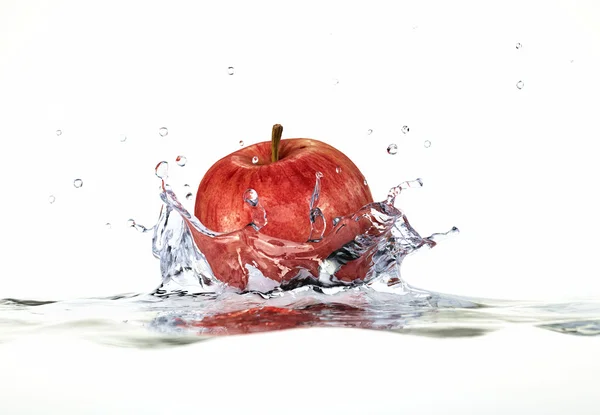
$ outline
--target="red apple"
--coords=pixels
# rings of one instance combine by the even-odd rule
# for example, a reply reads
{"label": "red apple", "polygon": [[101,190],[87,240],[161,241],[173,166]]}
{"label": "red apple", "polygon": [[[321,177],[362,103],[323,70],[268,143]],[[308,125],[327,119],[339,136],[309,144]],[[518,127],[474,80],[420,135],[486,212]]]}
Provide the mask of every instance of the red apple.
{"label": "red apple", "polygon": [[[348,221],[347,226],[337,230],[335,238],[326,238],[320,243],[307,242],[311,234],[310,205],[318,171],[322,174],[319,199],[317,205],[323,213],[326,225],[325,236],[333,229],[333,218],[351,215],[373,201],[369,188],[362,173],[350,159],[337,149],[320,141],[302,138],[281,140],[282,127],[275,124],[271,142],[262,142],[239,150],[219,160],[207,171],[198,188],[194,214],[208,229],[230,235],[211,238],[192,228],[192,234],[196,243],[205,256],[217,278],[239,289],[247,288],[249,271],[245,264],[252,264],[267,277],[278,282],[289,280],[301,269],[306,269],[317,279],[319,262],[361,233],[368,231],[373,224],[368,219]],[[243,196],[248,189],[254,189],[258,194],[260,204],[266,212],[267,224],[258,231],[248,231],[247,225],[253,222],[252,209]],[[351,280],[363,278],[369,264],[367,259],[348,265],[337,278]]]}

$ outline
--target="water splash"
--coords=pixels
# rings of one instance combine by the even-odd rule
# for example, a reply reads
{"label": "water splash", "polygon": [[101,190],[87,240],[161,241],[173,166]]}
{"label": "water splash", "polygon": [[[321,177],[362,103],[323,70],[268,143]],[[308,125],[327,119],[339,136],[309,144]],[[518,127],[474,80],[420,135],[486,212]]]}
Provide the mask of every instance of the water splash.
{"label": "water splash", "polygon": [[405,215],[393,205],[397,197],[403,189],[422,187],[421,179],[404,182],[392,189],[384,202],[372,203],[347,216],[333,219],[331,230],[327,226],[327,221],[318,205],[323,175],[316,173],[315,186],[309,202],[308,213],[311,224],[310,240],[305,243],[297,243],[272,237],[261,233],[260,229],[267,224],[268,206],[262,206],[258,194],[252,188],[245,191],[243,201],[251,210],[252,222],[242,229],[227,233],[219,233],[209,230],[183,207],[170,187],[163,179],[161,198],[164,202],[158,222],[154,227],[153,254],[160,259],[163,282],[156,292],[157,295],[214,293],[229,289],[238,292],[288,290],[307,285],[325,288],[371,285],[377,281],[402,286],[398,267],[407,255],[423,247],[433,247],[439,234],[424,239],[413,229]]}

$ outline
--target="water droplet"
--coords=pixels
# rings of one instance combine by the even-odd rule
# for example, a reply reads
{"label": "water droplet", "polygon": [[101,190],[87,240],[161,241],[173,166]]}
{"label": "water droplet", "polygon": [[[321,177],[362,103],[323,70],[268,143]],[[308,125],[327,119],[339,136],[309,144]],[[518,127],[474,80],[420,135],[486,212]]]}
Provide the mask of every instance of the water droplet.
{"label": "water droplet", "polygon": [[83,185],[83,181],[80,179],[75,179],[73,183],[75,188],[81,188]]}
{"label": "water droplet", "polygon": [[188,184],[184,184],[184,188],[189,189],[190,187],[190,185]]}
{"label": "water droplet", "polygon": [[228,73],[229,75],[233,75],[234,73],[234,67],[230,67],[232,66],[228,67]]}
{"label": "water droplet", "polygon": [[338,224],[342,217],[335,217],[332,221],[332,223],[334,227]]}
{"label": "water droplet", "polygon": [[184,156],[179,155],[178,157],[177,155],[176,162],[177,164],[182,167],[186,165],[187,162],[187,158]]}
{"label": "water droplet", "polygon": [[251,215],[252,221],[250,225],[256,230],[258,231],[268,223],[265,209],[262,206],[259,202],[259,197],[257,192],[254,189],[250,188],[244,192],[243,197],[244,201],[250,206],[251,210]]}
{"label": "water droplet", "polygon": [[111,229],[112,227],[111,223],[107,222],[105,225],[106,230],[107,229]]}
{"label": "water droplet", "polygon": [[431,141],[427,140],[424,141],[424,146],[425,148],[429,148],[431,145]]}
{"label": "water droplet", "polygon": [[244,142],[245,141],[241,140],[240,139],[239,144],[242,148],[244,146]]}
{"label": "water droplet", "polygon": [[573,63],[574,61],[575,60],[570,60],[570,63]]}
{"label": "water droplet", "polygon": [[194,195],[190,192],[188,193],[187,193],[185,197],[186,197],[187,200],[192,200],[193,196]]}
{"label": "water droplet", "polygon": [[517,43],[516,45],[516,49],[521,49],[522,47],[521,43]]}
{"label": "water droplet", "polygon": [[373,129],[368,129],[367,132],[368,135],[371,135],[373,133]]}
{"label": "water droplet", "polygon": [[342,170],[340,166],[337,166],[336,169],[336,173],[338,173],[338,174],[342,172]]}
{"label": "water droplet", "polygon": [[131,219],[130,218],[127,222],[128,227],[135,227],[136,225],[136,224],[135,220]]}
{"label": "water droplet", "polygon": [[323,177],[323,173],[319,171],[316,172],[316,177],[320,179],[321,178]]}
{"label": "water droplet", "polygon": [[365,179],[367,178],[364,178],[364,182],[363,182],[366,187],[368,184],[367,180]]}
{"label": "water droplet", "polygon": [[337,85],[339,84],[339,80],[337,79],[333,79],[333,85]]}
{"label": "water droplet", "polygon": [[159,135],[162,137],[164,137],[168,135],[168,129],[166,127],[163,127],[159,128]]}
{"label": "water droplet", "polygon": [[395,144],[390,144],[387,148],[387,153],[391,155],[393,155],[397,154],[397,145]]}
{"label": "water droplet", "polygon": [[254,156],[252,159],[252,163],[255,164],[257,164],[259,160],[258,156]]}
{"label": "water droplet", "polygon": [[62,130],[58,129],[57,131],[56,129],[56,135],[58,136],[62,135]]}
{"label": "water droplet", "polygon": [[244,201],[253,207],[258,205],[258,194],[254,189],[250,188],[244,192],[243,197]]}
{"label": "water droplet", "polygon": [[157,177],[163,180],[167,178],[168,176],[168,163],[165,161],[161,161],[156,165],[155,169],[155,173]]}
{"label": "water droplet", "polygon": [[48,199],[49,203],[52,204],[54,203],[56,199],[54,195],[50,195]]}
{"label": "water droplet", "polygon": [[403,134],[407,134],[409,131],[409,127],[405,125],[404,125],[401,130]]}
{"label": "water droplet", "polygon": [[120,138],[120,142],[125,142],[127,140],[127,136],[125,134],[121,134],[119,140]]}
{"label": "water droplet", "polygon": [[523,81],[518,81],[518,83],[516,85],[518,89],[522,89],[524,85]]}

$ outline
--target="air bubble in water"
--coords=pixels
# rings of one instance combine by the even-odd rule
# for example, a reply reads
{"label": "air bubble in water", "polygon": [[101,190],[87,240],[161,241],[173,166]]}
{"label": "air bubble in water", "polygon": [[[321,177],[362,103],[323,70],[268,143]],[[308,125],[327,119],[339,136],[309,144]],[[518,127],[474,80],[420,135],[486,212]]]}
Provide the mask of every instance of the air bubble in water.
{"label": "air bubble in water", "polygon": [[230,67],[232,66],[228,67],[228,73],[229,75],[233,75],[234,73],[234,67]]}
{"label": "air bubble in water", "polygon": [[157,177],[163,180],[167,178],[168,176],[168,163],[165,161],[161,161],[156,165],[155,169],[155,173]]}
{"label": "air bubble in water", "polygon": [[188,193],[187,193],[185,197],[186,197],[187,200],[192,200],[193,196],[194,195],[190,192]]}
{"label": "air bubble in water", "polygon": [[517,82],[516,86],[518,89],[522,89],[524,85],[523,81],[518,81],[518,84]]}
{"label": "air bubble in water", "polygon": [[187,162],[187,158],[184,156],[179,155],[178,157],[177,155],[176,162],[177,164],[182,167],[186,165]]}
{"label": "air bubble in water", "polygon": [[125,142],[127,140],[127,136],[125,134],[121,134],[119,138],[120,140],[120,142]]}
{"label": "air bubble in water", "polygon": [[337,174],[341,173],[342,170],[340,166],[337,166],[336,169],[336,173],[339,173]]}
{"label": "air bubble in water", "polygon": [[409,131],[409,127],[405,125],[404,125],[401,130],[403,134],[407,134]]}
{"label": "air bubble in water", "polygon": [[50,195],[48,199],[49,203],[52,204],[54,203],[56,199],[54,195]]}
{"label": "air bubble in water", "polygon": [[161,127],[159,130],[159,135],[162,137],[164,137],[168,135],[168,129],[165,127]]}
{"label": "air bubble in water", "polygon": [[427,140],[424,141],[424,146],[425,148],[429,148],[431,145],[431,141]]}
{"label": "air bubble in water", "polygon": [[241,140],[240,139],[239,144],[242,148],[244,146],[244,142],[245,141]]}
{"label": "air bubble in water", "polygon": [[258,156],[254,156],[252,159],[252,163],[255,164],[257,164],[259,160]]}
{"label": "air bubble in water", "polygon": [[57,131],[56,129],[56,135],[58,136],[62,135],[62,130],[58,129]]}
{"label": "air bubble in water", "polygon": [[397,154],[397,145],[395,144],[390,144],[387,148],[387,153],[391,155],[393,155]]}
{"label": "air bubble in water", "polygon": [[521,49],[522,46],[521,43],[517,43],[516,45],[516,49]]}
{"label": "air bubble in water", "polygon": [[80,179],[75,179],[73,183],[75,188],[81,188],[83,185],[83,181]]}

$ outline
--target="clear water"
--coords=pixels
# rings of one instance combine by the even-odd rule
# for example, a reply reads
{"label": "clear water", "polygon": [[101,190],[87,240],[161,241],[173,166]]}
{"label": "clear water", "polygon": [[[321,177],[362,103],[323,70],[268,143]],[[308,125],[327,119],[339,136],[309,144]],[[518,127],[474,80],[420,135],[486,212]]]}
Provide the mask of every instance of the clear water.
{"label": "clear water", "polygon": [[[427,291],[408,286],[399,275],[403,258],[421,249],[432,248],[443,237],[457,233],[457,229],[423,238],[410,225],[405,215],[394,206],[396,198],[403,190],[422,186],[421,180],[405,182],[391,189],[386,201],[367,205],[354,214],[340,218],[325,218],[318,207],[321,174],[317,173],[314,191],[307,214],[312,224],[311,236],[305,244],[290,244],[283,246],[272,238],[263,238],[260,230],[268,221],[268,209],[260,204],[260,195],[250,188],[241,196],[253,211],[253,222],[243,229],[229,234],[218,234],[207,229],[181,205],[167,182],[168,164],[161,161],[155,170],[162,183],[160,196],[164,203],[157,224],[152,228],[146,228],[130,220],[130,225],[141,232],[153,232],[153,254],[159,258],[163,281],[153,293],[126,294],[105,298],[91,298],[63,301],[39,301],[6,298],[0,301],[0,344],[22,336],[66,332],[100,343],[128,347],[153,348],[187,344],[218,336],[310,327],[342,327],[383,330],[429,337],[474,337],[517,325],[581,336],[600,335],[600,300],[550,303],[470,298]],[[298,261],[294,255],[311,247],[312,255],[303,255],[293,274],[283,273],[276,279],[265,276],[250,255],[245,258],[244,266],[231,272],[245,272],[246,286],[229,286],[217,278],[198,244],[204,239],[218,243],[229,243],[281,264],[288,260]],[[354,226],[361,221],[365,221],[354,239],[326,255],[318,256],[319,247],[333,246],[341,228]],[[364,279],[344,278],[344,267],[363,261],[369,265]]]}

